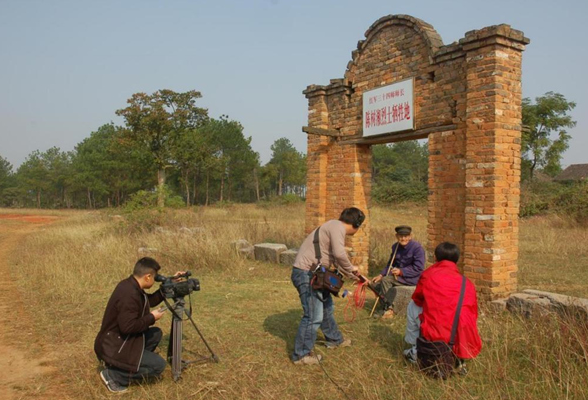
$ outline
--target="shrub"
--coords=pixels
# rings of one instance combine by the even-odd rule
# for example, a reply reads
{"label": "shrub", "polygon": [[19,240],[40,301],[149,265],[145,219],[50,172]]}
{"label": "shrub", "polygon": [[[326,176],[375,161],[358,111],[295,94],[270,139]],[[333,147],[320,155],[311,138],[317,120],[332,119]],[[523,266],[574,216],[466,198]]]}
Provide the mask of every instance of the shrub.
{"label": "shrub", "polygon": [[520,217],[526,217],[551,213],[563,215],[569,217],[581,223],[588,223],[588,182],[563,183],[553,182],[528,182],[522,186],[521,194],[520,213]]}
{"label": "shrub", "polygon": [[419,203],[427,201],[428,189],[426,182],[414,181],[405,182],[395,181],[390,181],[384,183],[374,184],[372,195],[374,200],[380,204],[401,203],[410,202]]}
{"label": "shrub", "polygon": [[140,210],[148,209],[152,209],[156,207],[157,203],[157,192],[141,190],[131,195],[129,200],[125,203],[123,208],[125,212],[129,213]]}
{"label": "shrub", "polygon": [[530,217],[547,213],[550,209],[550,205],[555,197],[562,188],[560,184],[552,182],[529,182],[522,185],[519,216],[522,217]]}
{"label": "shrub", "polygon": [[554,208],[556,212],[569,216],[581,223],[588,223],[588,182],[581,182],[566,186],[565,189],[554,199]]}
{"label": "shrub", "polygon": [[281,205],[297,204],[303,202],[303,199],[296,195],[292,193],[286,193],[281,196],[275,197],[271,200]]}
{"label": "shrub", "polygon": [[174,196],[170,196],[166,197],[165,202],[165,206],[168,207],[176,209],[182,208],[186,207],[186,203],[182,197],[177,195],[172,195]]}

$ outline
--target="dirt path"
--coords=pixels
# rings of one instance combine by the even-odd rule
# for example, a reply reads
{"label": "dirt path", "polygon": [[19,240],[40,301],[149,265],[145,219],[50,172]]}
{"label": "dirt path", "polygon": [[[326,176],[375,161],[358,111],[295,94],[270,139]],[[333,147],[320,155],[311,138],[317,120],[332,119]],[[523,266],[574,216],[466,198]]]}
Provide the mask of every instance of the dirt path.
{"label": "dirt path", "polygon": [[35,336],[32,328],[34,321],[34,315],[30,315],[26,310],[17,288],[17,282],[11,271],[10,259],[13,253],[27,236],[33,234],[42,227],[55,221],[59,217],[9,214],[0,214],[0,314],[1,318],[0,323],[0,400],[37,399],[61,399],[65,397],[59,389],[57,367],[57,357],[49,351],[41,339]]}

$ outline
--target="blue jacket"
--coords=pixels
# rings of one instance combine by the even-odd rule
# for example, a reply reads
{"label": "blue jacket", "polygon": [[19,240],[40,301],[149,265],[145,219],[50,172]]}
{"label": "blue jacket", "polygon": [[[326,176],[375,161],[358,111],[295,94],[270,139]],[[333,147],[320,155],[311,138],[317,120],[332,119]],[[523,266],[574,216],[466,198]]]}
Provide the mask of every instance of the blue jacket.
{"label": "blue jacket", "polygon": [[[398,277],[398,281],[404,284],[413,286],[416,285],[424,269],[425,263],[425,252],[421,244],[414,240],[412,240],[405,246],[400,246],[397,251],[392,267],[398,268],[402,271],[402,275]],[[381,275],[385,276],[388,272],[388,266],[390,263],[392,255],[399,244],[398,241],[392,245],[391,252],[391,256],[385,268],[382,270]]]}

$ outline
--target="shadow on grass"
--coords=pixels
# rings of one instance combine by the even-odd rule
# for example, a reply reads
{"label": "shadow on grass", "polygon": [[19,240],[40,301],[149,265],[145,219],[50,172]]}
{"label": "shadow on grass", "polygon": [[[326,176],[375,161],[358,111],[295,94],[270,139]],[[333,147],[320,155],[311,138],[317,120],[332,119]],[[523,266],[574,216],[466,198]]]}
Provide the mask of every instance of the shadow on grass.
{"label": "shadow on grass", "polygon": [[410,347],[404,341],[404,335],[396,331],[394,327],[389,325],[385,325],[378,321],[374,321],[371,325],[369,331],[369,338],[372,342],[376,342],[392,356],[395,358],[402,358],[402,349]]}
{"label": "shadow on grass", "polygon": [[286,346],[285,351],[289,355],[293,352],[295,336],[302,316],[302,310],[297,308],[285,312],[268,316],[264,321],[263,326],[265,331],[285,341]]}

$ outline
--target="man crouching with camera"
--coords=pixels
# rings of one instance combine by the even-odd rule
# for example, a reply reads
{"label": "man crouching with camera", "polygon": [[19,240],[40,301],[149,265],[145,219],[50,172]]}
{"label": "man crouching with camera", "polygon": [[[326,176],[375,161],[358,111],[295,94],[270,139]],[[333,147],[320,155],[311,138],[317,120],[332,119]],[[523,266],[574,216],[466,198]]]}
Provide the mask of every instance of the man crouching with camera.
{"label": "man crouching with camera", "polygon": [[[149,289],[154,285],[156,276],[161,267],[155,259],[144,257],[137,261],[134,267],[133,274],[119,283],[113,292],[107,304],[102,321],[101,328],[95,340],[94,347],[95,352],[99,359],[105,362],[106,367],[100,374],[102,380],[111,392],[124,392],[131,381],[157,377],[165,370],[166,362],[160,355],[153,353],[162,338],[161,328],[151,327],[163,314],[166,308],[150,311],[150,307],[155,307],[163,301],[164,297],[160,290],[150,294],[145,293],[144,289]],[[183,273],[179,271],[176,275]]]}

